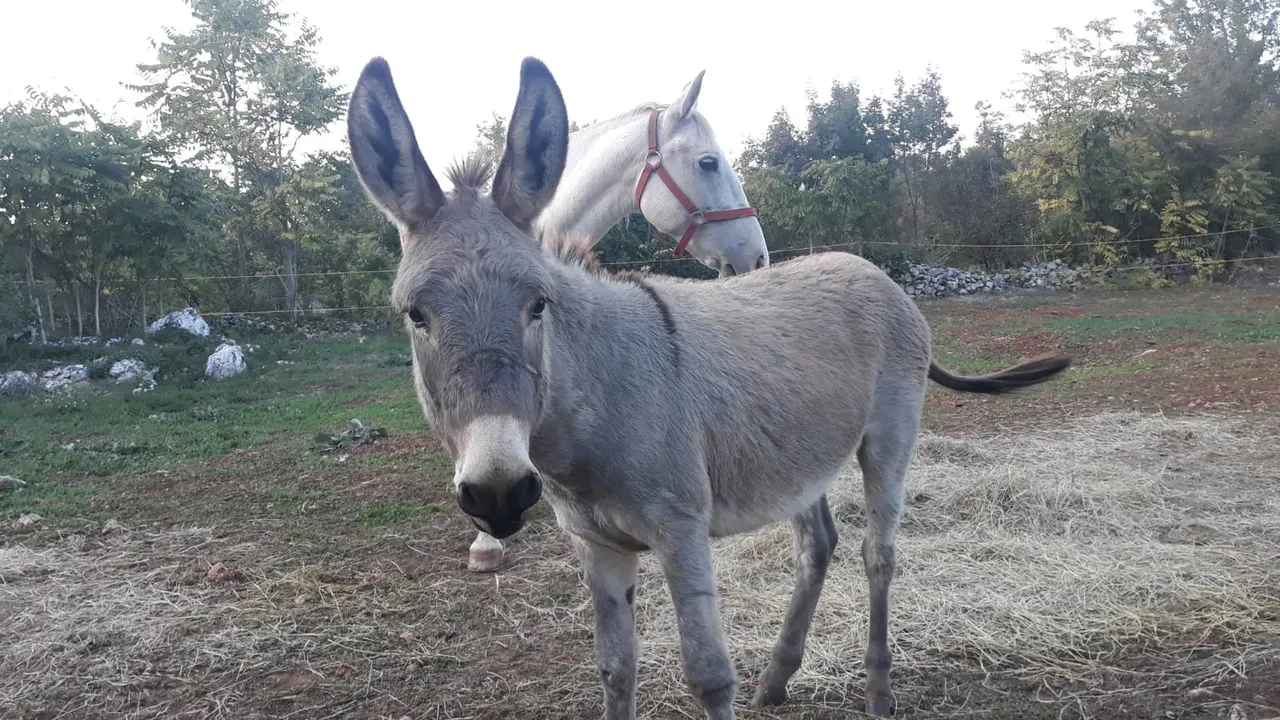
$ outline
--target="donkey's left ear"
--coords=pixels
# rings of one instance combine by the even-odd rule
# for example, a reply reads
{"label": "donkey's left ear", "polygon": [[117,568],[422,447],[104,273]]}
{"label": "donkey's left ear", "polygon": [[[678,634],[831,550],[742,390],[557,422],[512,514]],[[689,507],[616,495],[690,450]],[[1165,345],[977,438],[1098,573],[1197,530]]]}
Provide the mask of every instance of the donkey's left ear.
{"label": "donkey's left ear", "polygon": [[674,119],[679,120],[687,117],[694,111],[700,93],[703,77],[706,71],[702,70],[697,75],[692,82],[687,85],[681,95],[671,106],[672,110],[675,112]]}
{"label": "donkey's left ear", "polygon": [[546,65],[531,56],[522,61],[519,93],[509,124],[505,150],[494,177],[492,197],[499,209],[517,226],[527,229],[554,196],[566,163],[569,129],[566,109],[560,89]]}

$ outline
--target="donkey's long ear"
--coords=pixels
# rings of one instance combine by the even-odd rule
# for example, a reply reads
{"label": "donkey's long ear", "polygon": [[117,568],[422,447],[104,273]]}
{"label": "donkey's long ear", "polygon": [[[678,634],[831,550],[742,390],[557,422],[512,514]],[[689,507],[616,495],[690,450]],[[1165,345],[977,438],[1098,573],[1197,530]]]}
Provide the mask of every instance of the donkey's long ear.
{"label": "donkey's long ear", "polygon": [[364,68],[352,96],[347,119],[349,143],[357,173],[371,199],[401,230],[402,245],[407,239],[409,230],[429,221],[445,202],[444,194],[421,154],[413,129],[396,91],[387,62],[381,56],[371,60]]}
{"label": "donkey's long ear", "polygon": [[699,95],[705,70],[701,70],[692,82],[687,85],[678,99],[670,106],[674,114],[673,120],[679,120],[687,117],[694,111]]}
{"label": "donkey's long ear", "polygon": [[554,196],[566,162],[568,139],[567,113],[560,89],[546,65],[531,56],[522,61],[520,89],[508,129],[505,151],[494,177],[492,196],[499,209],[516,225],[526,229]]}

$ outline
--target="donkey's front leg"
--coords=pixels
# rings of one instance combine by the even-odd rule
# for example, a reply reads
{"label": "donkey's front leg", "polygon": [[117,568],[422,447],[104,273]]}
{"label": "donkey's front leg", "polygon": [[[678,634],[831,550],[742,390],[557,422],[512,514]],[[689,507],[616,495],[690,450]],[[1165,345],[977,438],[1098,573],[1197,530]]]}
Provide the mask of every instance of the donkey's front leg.
{"label": "donkey's front leg", "polygon": [[501,542],[487,533],[480,531],[470,547],[468,569],[473,572],[494,572],[501,566],[504,548]]}
{"label": "donkey's front leg", "polygon": [[592,596],[595,616],[595,639],[597,664],[604,687],[606,720],[633,720],[635,716],[635,687],[637,663],[634,604],[638,566],[638,554],[620,552],[578,538],[577,543]]}
{"label": "donkey's front leg", "polygon": [[737,679],[723,633],[718,605],[718,593],[711,558],[709,531],[705,524],[692,523],[687,526],[677,527],[667,526],[662,528],[662,544],[655,548],[672,596],[680,636],[683,671],[691,691],[703,707],[709,720],[734,720],[733,701],[737,686]]}

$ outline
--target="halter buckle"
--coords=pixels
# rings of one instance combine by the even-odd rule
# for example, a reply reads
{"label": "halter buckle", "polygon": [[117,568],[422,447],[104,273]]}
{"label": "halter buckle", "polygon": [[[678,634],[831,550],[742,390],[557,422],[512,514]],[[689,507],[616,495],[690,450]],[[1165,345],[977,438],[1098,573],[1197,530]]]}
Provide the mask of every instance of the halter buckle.
{"label": "halter buckle", "polygon": [[663,159],[661,153],[655,149],[653,150],[649,150],[646,155],[645,162],[648,167],[655,169],[661,166]]}

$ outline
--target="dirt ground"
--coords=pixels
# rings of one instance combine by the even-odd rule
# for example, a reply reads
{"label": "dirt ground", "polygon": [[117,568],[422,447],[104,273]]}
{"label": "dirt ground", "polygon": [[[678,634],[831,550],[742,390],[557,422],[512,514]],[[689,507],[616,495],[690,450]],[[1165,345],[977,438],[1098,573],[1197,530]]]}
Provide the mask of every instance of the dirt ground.
{"label": "dirt ground", "polygon": [[[1046,351],[1068,352],[1077,362],[1061,381],[1015,397],[979,398],[931,389],[900,541],[891,625],[899,718],[1280,718],[1280,289],[1261,287],[1104,294],[1036,295],[925,302],[941,363],[971,374]],[[30,481],[32,495],[0,516],[0,716],[19,718],[581,718],[601,715],[590,603],[569,545],[547,511],[508,544],[506,568],[490,576],[466,572],[466,549],[475,534],[449,497],[449,460],[420,428],[406,370],[358,363],[290,385],[289,398],[261,405],[263,414],[293,412],[316,425],[199,453],[184,444],[150,460],[120,460],[117,472],[89,472],[69,461]],[[725,627],[741,680],[737,709],[741,718],[861,718],[867,595],[858,552],[862,514],[856,467],[831,499],[841,538],[800,673],[792,680],[788,705],[763,713],[747,706],[791,593],[791,541],[785,525],[716,543]],[[642,655],[638,695],[641,718],[701,718],[682,681],[670,602],[656,565],[646,558],[636,604]],[[382,442],[318,455],[307,446],[311,432],[357,412],[392,429]],[[58,442],[140,438],[153,408],[94,430],[68,410]],[[209,408],[192,400],[191,417],[230,416],[234,407]],[[20,528],[16,517],[38,511],[45,521]]]}

